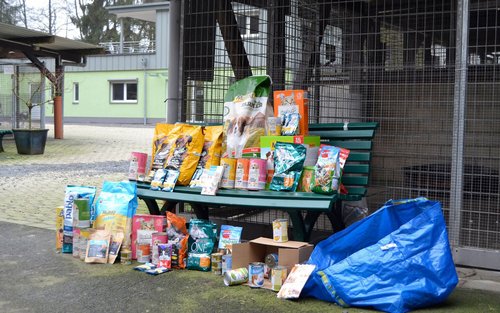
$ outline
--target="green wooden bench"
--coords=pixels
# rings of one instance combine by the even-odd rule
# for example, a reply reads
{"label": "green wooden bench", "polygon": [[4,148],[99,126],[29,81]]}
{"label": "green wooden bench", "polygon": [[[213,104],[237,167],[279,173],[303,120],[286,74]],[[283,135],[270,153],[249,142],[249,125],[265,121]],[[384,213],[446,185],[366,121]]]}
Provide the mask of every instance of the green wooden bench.
{"label": "green wooden bench", "polygon": [[[343,228],[340,215],[341,201],[353,201],[360,200],[366,195],[370,172],[372,141],[379,123],[372,122],[320,124],[310,125],[310,135],[316,135],[321,137],[322,142],[352,150],[345,165],[342,181],[348,191],[348,195],[325,195],[301,192],[251,191],[232,189],[220,189],[215,196],[200,195],[200,190],[181,186],[176,186],[173,192],[154,191],[149,189],[149,184],[143,183],[138,183],[138,198],[145,202],[151,214],[162,214],[164,210],[174,210],[177,203],[189,203],[198,218],[209,219],[211,210],[222,207],[237,207],[243,209],[276,209],[285,211],[289,214],[292,226],[293,239],[299,241],[309,241],[314,225],[321,213],[326,213],[335,231]],[[160,210],[157,200],[167,200],[166,205]]]}
{"label": "green wooden bench", "polygon": [[13,134],[13,132],[12,130],[4,129],[0,129],[0,152],[4,152],[3,146],[2,141],[3,143],[3,138],[5,135],[9,135]]}

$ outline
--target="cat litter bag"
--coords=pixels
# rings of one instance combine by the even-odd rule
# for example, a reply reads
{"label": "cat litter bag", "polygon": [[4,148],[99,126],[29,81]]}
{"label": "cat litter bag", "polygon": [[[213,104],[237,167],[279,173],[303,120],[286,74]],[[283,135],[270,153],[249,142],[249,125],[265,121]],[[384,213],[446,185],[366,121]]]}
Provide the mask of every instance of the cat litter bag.
{"label": "cat litter bag", "polygon": [[313,297],[347,307],[366,307],[393,313],[400,313],[437,304],[445,300],[457,285],[458,279],[451,252],[445,223],[440,202],[418,198],[410,200],[389,201],[381,208],[371,215],[334,234],[317,245],[307,263],[316,265],[316,269],[309,278],[300,296]]}

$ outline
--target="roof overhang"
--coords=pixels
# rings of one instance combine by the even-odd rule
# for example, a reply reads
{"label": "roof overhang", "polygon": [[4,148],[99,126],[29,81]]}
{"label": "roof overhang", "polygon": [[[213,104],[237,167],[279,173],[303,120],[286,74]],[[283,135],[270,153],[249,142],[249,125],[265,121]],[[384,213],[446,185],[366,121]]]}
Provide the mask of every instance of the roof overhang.
{"label": "roof overhang", "polygon": [[84,56],[92,54],[100,54],[104,53],[103,48],[95,45],[61,37],[38,31],[30,30],[25,28],[3,23],[0,23],[0,59],[16,59],[28,57],[27,53],[37,57],[56,57],[66,61],[77,63],[81,63]]}
{"label": "roof overhang", "polygon": [[168,1],[161,1],[163,2],[147,3],[135,5],[112,6],[106,7],[109,13],[116,15],[119,18],[123,18],[127,17],[140,20],[152,22],[156,22],[156,14],[157,10],[168,10],[170,5]]}

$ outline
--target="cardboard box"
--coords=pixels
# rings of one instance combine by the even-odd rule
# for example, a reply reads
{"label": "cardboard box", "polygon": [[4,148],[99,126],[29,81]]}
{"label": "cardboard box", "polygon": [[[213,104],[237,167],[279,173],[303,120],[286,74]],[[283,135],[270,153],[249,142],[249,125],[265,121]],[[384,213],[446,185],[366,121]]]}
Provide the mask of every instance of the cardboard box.
{"label": "cardboard box", "polygon": [[286,266],[289,273],[295,264],[298,264],[307,261],[314,247],[313,245],[305,242],[291,241],[282,243],[274,242],[271,238],[260,237],[259,238],[243,243],[237,244],[233,244],[232,259],[232,268],[234,269],[244,267],[248,268],[249,263],[256,262],[264,262],[267,255],[271,253],[278,253],[278,264],[282,266]]}
{"label": "cardboard box", "polygon": [[136,214],[132,219],[132,241],[131,245],[132,251],[132,259],[137,259],[136,252],[137,230],[154,230],[158,232],[163,232],[166,227],[166,217],[162,215],[137,214]]}
{"label": "cardboard box", "polygon": [[299,113],[301,117],[299,125],[299,135],[308,135],[308,95],[307,91],[303,90],[279,90],[274,92],[274,115],[277,117],[282,117],[286,113]]}

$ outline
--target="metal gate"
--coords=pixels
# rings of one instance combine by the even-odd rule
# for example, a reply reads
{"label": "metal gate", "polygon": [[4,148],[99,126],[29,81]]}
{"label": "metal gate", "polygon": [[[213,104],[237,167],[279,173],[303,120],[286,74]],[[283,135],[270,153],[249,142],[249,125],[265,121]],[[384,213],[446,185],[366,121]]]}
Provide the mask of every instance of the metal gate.
{"label": "metal gate", "polygon": [[33,128],[44,128],[45,120],[45,113],[44,113],[47,95],[51,91],[46,89],[48,85],[45,84],[45,80],[36,67],[23,63],[1,63],[0,68],[0,128],[4,129],[21,128],[28,128],[29,124],[28,113],[28,108],[24,103],[29,102],[37,105],[33,107],[31,114],[31,124]]}
{"label": "metal gate", "polygon": [[[245,0],[237,1],[215,0],[205,1],[183,0],[183,103],[181,119],[191,121],[222,121],[223,94],[232,82],[248,75],[270,74],[274,89],[307,89],[310,94],[310,123],[341,121],[377,121],[381,125],[376,137],[370,192],[367,199],[370,210],[378,209],[387,199],[423,196],[441,201],[457,263],[500,270],[500,200],[499,196],[500,144],[500,102],[497,79],[500,65],[499,1],[481,0],[408,0],[335,1],[315,0]],[[264,223],[282,213],[269,212],[264,215],[245,216],[247,220]],[[329,230],[327,223],[319,223],[317,228]]]}

